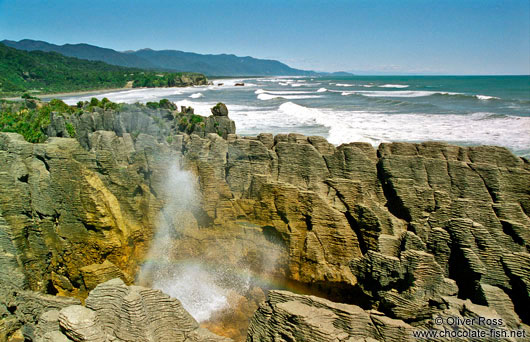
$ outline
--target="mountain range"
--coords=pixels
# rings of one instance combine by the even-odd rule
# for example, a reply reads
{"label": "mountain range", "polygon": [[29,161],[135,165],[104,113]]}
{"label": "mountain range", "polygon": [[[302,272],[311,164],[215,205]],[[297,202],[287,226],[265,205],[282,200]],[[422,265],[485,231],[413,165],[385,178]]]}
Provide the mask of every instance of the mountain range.
{"label": "mountain range", "polygon": [[37,94],[63,92],[80,91],[99,89],[131,87],[170,87],[208,84],[205,76],[199,73],[165,72],[112,65],[101,61],[81,59],[73,57],[69,57],[56,52],[48,51],[26,51],[13,48],[0,43],[0,96],[16,95],[24,92],[28,92]]}
{"label": "mountain range", "polygon": [[163,71],[189,71],[201,73],[210,76],[266,76],[270,75],[287,76],[317,76],[321,75],[346,76],[351,74],[345,73],[322,73],[292,68],[285,64],[275,60],[261,59],[250,57],[239,57],[232,54],[202,54],[172,50],[162,50],[142,49],[135,51],[120,52],[112,49],[86,44],[70,44],[58,45],[36,40],[25,39],[20,41],[2,40],[3,44],[20,50],[33,51],[38,50],[48,52],[56,52],[66,56],[96,61],[102,61],[113,65]]}

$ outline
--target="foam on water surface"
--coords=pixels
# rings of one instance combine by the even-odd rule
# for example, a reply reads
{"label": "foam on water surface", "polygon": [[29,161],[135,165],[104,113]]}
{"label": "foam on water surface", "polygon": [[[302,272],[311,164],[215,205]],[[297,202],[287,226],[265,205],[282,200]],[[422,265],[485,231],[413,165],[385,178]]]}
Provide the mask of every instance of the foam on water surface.
{"label": "foam on water surface", "polygon": [[381,85],[377,87],[384,88],[408,88],[409,86],[410,85],[396,84],[383,84],[385,85]]}
{"label": "foam on water surface", "polygon": [[360,90],[358,91],[350,91],[342,92],[342,95],[346,96],[349,95],[360,95],[370,97],[422,97],[429,96],[437,94],[442,95],[458,95],[459,93],[446,92],[424,91],[368,91]]}
{"label": "foam on water surface", "polygon": [[318,98],[322,96],[316,95],[282,95],[272,94],[262,93],[257,95],[257,99],[266,101],[267,100],[277,99],[280,98],[292,100],[295,99],[303,99]]}
{"label": "foam on water surface", "polygon": [[[135,89],[116,92],[102,92],[94,96],[98,98],[108,97],[111,101],[128,103],[154,101],[166,98],[180,106],[192,106],[198,115],[211,115],[210,109],[218,102],[226,103],[231,117],[236,123],[237,133],[244,135],[255,135],[262,132],[281,133],[296,132],[308,135],[323,135],[335,144],[356,141],[368,141],[375,146],[382,141],[410,141],[414,142],[430,140],[443,141],[464,145],[481,144],[504,146],[521,155],[530,155],[530,140],[529,136],[530,96],[521,90],[526,86],[522,83],[503,88],[502,83],[514,81],[494,78],[487,85],[484,78],[468,79],[415,77],[370,77],[326,79],[326,78],[277,77],[225,79],[214,80],[214,85],[200,87]],[[64,97],[69,105],[81,100],[88,100],[95,95]],[[234,84],[245,83],[243,87]],[[225,85],[217,86],[218,82]]]}
{"label": "foam on water surface", "polygon": [[300,90],[302,91],[297,90],[289,91],[278,91],[270,90],[258,89],[253,93],[258,94],[266,94],[283,95],[287,95],[306,94],[310,94],[315,92],[313,91],[306,91]]}

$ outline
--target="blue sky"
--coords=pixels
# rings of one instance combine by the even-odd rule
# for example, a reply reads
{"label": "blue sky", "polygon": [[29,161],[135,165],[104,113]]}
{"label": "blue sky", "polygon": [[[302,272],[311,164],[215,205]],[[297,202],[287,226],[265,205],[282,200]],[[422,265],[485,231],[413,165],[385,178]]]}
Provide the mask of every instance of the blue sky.
{"label": "blue sky", "polygon": [[191,0],[187,1],[79,0],[0,0],[0,39],[20,40],[25,38],[42,40],[57,44],[72,43],[86,43],[121,50],[146,48],[161,49],[174,49],[202,53],[231,53],[242,56],[277,59],[293,67],[323,71],[345,70],[368,74],[388,73],[393,74],[530,74],[530,0],[401,0],[325,1],[307,0],[279,1]]}

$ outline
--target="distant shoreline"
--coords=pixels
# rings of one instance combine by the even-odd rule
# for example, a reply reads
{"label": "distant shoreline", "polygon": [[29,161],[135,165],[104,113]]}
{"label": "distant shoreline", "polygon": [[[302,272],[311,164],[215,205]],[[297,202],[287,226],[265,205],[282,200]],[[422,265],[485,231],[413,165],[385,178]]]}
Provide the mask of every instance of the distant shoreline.
{"label": "distant shoreline", "polygon": [[83,91],[68,92],[58,93],[44,94],[36,95],[34,96],[43,99],[41,98],[46,98],[54,96],[61,96],[61,97],[65,96],[86,95],[99,93],[103,91],[108,92],[117,92],[126,90],[139,89],[144,89],[142,88],[122,87],[124,88],[106,88],[98,89]]}
{"label": "distant shoreline", "polygon": [[[65,96],[71,96],[82,95],[97,94],[103,92],[116,92],[128,90],[145,89],[151,89],[147,87],[139,87],[135,88],[128,86],[120,88],[106,88],[86,90],[80,91],[66,92],[54,93],[36,94],[30,93],[31,96],[36,97],[40,99],[46,98],[50,98],[54,96],[64,97]],[[228,79],[238,79],[245,78],[243,79],[265,77],[263,76],[252,76],[246,77],[242,76],[238,77],[234,76],[219,76],[209,81],[218,81]],[[21,96],[9,97],[1,97],[0,95],[0,99],[11,101],[21,100]],[[168,87],[154,87],[159,88],[163,89]],[[174,87],[177,88],[185,88],[183,87]]]}
{"label": "distant shoreline", "polygon": [[[94,93],[94,94],[102,92],[102,91],[115,92],[134,89],[143,89],[141,88],[122,87],[124,88],[106,88],[87,90],[82,91],[66,92],[57,93],[35,94],[29,94],[33,97],[36,97],[40,99],[45,98],[49,98],[55,96],[61,96],[61,97],[65,96],[86,95]],[[1,97],[0,99],[11,101],[22,100],[21,96],[14,97]]]}

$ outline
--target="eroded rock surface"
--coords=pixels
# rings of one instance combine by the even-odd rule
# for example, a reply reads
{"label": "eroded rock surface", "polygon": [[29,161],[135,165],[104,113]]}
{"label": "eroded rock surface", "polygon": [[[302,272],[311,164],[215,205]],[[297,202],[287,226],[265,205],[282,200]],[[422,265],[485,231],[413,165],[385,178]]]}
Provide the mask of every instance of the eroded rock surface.
{"label": "eroded rock surface", "polygon": [[[530,204],[530,163],[499,147],[461,147],[438,143],[409,144],[403,143],[382,144],[377,150],[365,143],[352,143],[335,147],[321,137],[308,137],[298,134],[245,137],[224,133],[179,134],[173,129],[154,129],[153,122],[126,127],[123,120],[105,112],[92,114],[77,139],[52,138],[43,144],[29,144],[16,134],[0,133],[0,267],[10,273],[0,275],[2,281],[16,288],[84,297],[94,284],[120,274],[127,282],[133,279],[152,239],[158,214],[164,205],[164,177],[169,164],[180,159],[184,168],[195,174],[201,194],[200,203],[189,212],[186,229],[174,234],[174,259],[197,257],[251,267],[256,272],[272,274],[313,286],[333,299],[361,306],[363,310],[376,310],[390,318],[413,324],[427,320],[442,309],[447,298],[471,301],[475,305],[491,307],[512,326],[530,322]],[[8,320],[14,316],[4,307],[1,316]],[[130,134],[136,128],[146,128],[148,134]],[[228,119],[223,116],[211,116],[215,119]]]}
{"label": "eroded rock surface", "polygon": [[185,342],[228,342],[232,340],[217,336],[199,327],[198,323],[186,312],[179,301],[166,295],[160,291],[138,286],[127,286],[119,279],[114,279],[97,286],[86,299],[86,306],[74,305],[63,308],[59,311],[52,310],[42,314],[36,329],[37,342],[51,341],[53,337],[59,340],[82,342],[131,341],[145,341],[160,342],[164,341]]}
{"label": "eroded rock surface", "polygon": [[[248,333],[247,342],[307,342],[342,341],[346,342],[361,341],[379,341],[383,342],[396,341],[462,340],[507,341],[526,341],[530,330],[528,326],[506,324],[501,315],[491,308],[471,303],[471,301],[448,297],[441,298],[440,309],[434,316],[425,317],[422,322],[408,323],[402,320],[390,318],[375,310],[364,310],[358,306],[332,302],[315,296],[299,295],[285,291],[270,291],[268,300],[259,307],[250,322]],[[433,332],[445,332],[448,336],[452,332],[457,336],[467,336],[457,332],[464,329],[470,334],[479,334],[481,330],[485,337],[471,338],[430,338],[420,333]],[[519,333],[519,337],[501,339],[491,335],[492,330],[503,332],[515,331]]]}
{"label": "eroded rock surface", "polygon": [[34,291],[23,290],[12,287],[8,284],[0,282],[0,341],[5,342],[9,336],[16,334],[20,335],[22,339],[32,341],[38,336],[35,332],[36,326],[41,315],[49,311],[53,311],[57,312],[66,307],[80,304],[79,299],[41,294]]}

